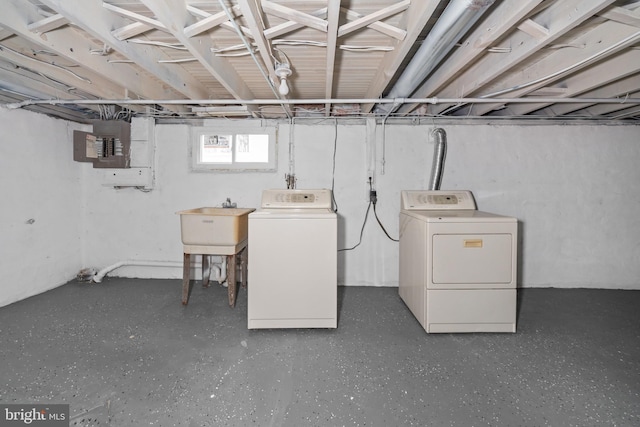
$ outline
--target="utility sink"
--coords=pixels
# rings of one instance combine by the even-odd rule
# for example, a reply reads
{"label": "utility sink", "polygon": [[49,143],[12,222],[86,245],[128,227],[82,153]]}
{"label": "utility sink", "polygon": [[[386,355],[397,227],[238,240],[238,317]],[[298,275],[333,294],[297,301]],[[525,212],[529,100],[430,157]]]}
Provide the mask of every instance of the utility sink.
{"label": "utility sink", "polygon": [[248,231],[248,214],[256,210],[252,208],[228,208],[202,207],[176,212],[180,215],[181,229],[181,238],[184,245],[215,246],[235,245],[247,239]]}

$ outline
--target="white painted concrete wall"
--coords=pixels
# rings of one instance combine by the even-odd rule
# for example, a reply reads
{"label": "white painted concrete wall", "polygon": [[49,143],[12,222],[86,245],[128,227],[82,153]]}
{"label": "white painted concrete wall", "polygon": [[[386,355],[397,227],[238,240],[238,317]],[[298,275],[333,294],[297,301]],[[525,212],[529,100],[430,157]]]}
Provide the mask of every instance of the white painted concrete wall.
{"label": "white painted concrete wall", "polygon": [[[263,188],[285,188],[284,176],[289,170],[289,123],[279,124],[278,171],[274,173],[194,173],[189,170],[189,127],[185,125],[158,125],[155,129],[155,188],[147,193],[132,188],[118,189],[102,186],[103,173],[87,164],[72,162],[71,133],[78,125],[22,111],[0,111],[0,153],[3,207],[0,214],[1,267],[0,306],[56,286],[74,277],[82,267],[102,268],[123,260],[172,261],[170,267],[122,267],[109,274],[133,277],[180,278],[182,249],[177,211],[202,206],[219,206],[228,196],[241,207],[258,207]],[[575,287],[640,289],[640,170],[640,126],[526,125],[439,123],[447,132],[449,146],[442,189],[472,189],[481,210],[518,217],[521,226],[520,285],[527,287]],[[335,187],[339,218],[339,247],[353,247],[358,241],[368,201],[368,139],[375,150],[375,183],[378,194],[377,214],[391,236],[397,239],[400,190],[427,188],[433,155],[432,122],[421,125],[387,124],[384,130],[379,125],[370,136],[363,121],[335,126],[333,121],[297,122],[294,128],[294,157],[298,188]],[[387,239],[370,212],[360,247],[339,253],[339,282],[345,285],[398,286],[398,244]],[[335,177],[333,173],[334,140],[336,147]]]}
{"label": "white painted concrete wall", "polygon": [[10,111],[0,108],[0,307],[59,286],[73,278],[82,266],[81,233],[84,218],[83,213],[81,169],[72,159],[72,129],[80,129],[79,125],[20,110]]}
{"label": "white painted concrete wall", "polygon": [[[640,180],[640,126],[513,125],[441,124],[448,134],[449,147],[442,189],[472,189],[481,210],[517,217],[521,221],[520,286],[531,287],[640,288]],[[156,127],[156,188],[149,194],[131,189],[117,190],[102,187],[88,174],[84,197],[87,203],[86,254],[87,266],[103,267],[122,260],[157,260],[181,262],[178,210],[203,206],[219,206],[228,196],[242,207],[258,207],[262,190],[266,188],[285,188],[284,176],[289,170],[289,124],[279,125],[279,156],[277,173],[193,173],[189,171],[189,128],[185,125],[160,125]],[[295,123],[293,135],[297,188],[331,188],[334,179],[339,218],[339,247],[346,248],[357,244],[367,205],[367,129],[364,123],[334,126],[333,121]],[[426,125],[386,125],[384,143],[382,128],[378,126],[375,133],[375,182],[378,195],[378,216],[392,237],[397,238],[400,191],[404,189],[425,189],[428,185],[434,145],[430,133],[434,126],[430,123]],[[370,211],[362,243],[356,250],[339,253],[339,282],[345,285],[398,286],[398,244],[387,239]],[[181,277],[180,268],[156,268],[128,267],[113,271],[114,275],[149,277]],[[335,178],[332,177],[334,140],[336,144]]]}

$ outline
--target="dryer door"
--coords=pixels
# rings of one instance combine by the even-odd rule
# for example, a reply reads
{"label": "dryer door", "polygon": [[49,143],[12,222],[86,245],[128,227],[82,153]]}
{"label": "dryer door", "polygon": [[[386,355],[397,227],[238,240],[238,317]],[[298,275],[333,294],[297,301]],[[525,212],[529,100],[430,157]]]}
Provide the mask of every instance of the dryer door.
{"label": "dryer door", "polygon": [[513,271],[512,243],[514,237],[510,234],[434,234],[433,239],[433,245],[432,258],[433,262],[432,275],[432,281],[434,285],[451,285],[472,284],[483,285],[489,284],[496,285],[506,285],[514,282]]}

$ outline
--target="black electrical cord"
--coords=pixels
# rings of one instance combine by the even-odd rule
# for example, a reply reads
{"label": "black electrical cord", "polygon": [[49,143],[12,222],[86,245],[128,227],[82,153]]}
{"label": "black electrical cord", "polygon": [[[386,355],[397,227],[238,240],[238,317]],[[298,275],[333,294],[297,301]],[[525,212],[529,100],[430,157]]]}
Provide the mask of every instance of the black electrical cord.
{"label": "black electrical cord", "polygon": [[372,188],[372,178],[370,177],[368,182],[370,189],[370,198],[365,215],[363,223],[361,228],[359,240],[357,244],[349,248],[339,249],[338,252],[352,250],[359,246],[361,244],[365,227],[368,217],[369,212],[372,206],[373,206],[374,215],[379,225],[387,237],[391,240],[395,242],[399,242],[399,239],[392,238],[386,230],[382,223],[378,217],[376,210],[377,198],[377,194]]}
{"label": "black electrical cord", "polygon": [[399,242],[399,239],[396,239],[392,238],[386,230],[385,228],[378,217],[376,210],[376,203],[373,203],[373,209],[375,217],[379,225],[387,237],[391,240],[395,242]]}
{"label": "black electrical cord", "polygon": [[338,252],[344,251],[348,251],[352,250],[356,248],[361,244],[363,236],[365,225],[366,225],[369,212],[372,205],[372,204],[371,200],[368,204],[364,219],[360,233],[360,235],[359,240],[357,244],[349,248],[338,249]]}

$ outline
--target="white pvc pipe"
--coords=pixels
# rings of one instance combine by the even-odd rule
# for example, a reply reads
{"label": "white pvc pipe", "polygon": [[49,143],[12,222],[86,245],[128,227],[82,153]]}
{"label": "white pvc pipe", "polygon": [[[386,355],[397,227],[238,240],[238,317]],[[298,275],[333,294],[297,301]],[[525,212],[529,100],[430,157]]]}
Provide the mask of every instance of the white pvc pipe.
{"label": "white pvc pipe", "polygon": [[101,99],[75,99],[71,100],[55,99],[43,100],[39,99],[27,100],[15,103],[0,104],[0,108],[17,109],[31,105],[66,105],[70,104],[85,105],[108,105],[112,104],[133,105],[146,105],[155,104],[178,105],[259,105],[302,104],[346,104],[363,103],[386,104],[423,103],[436,105],[441,104],[473,103],[482,104],[501,102],[502,103],[583,103],[596,104],[601,103],[640,104],[640,98],[582,98],[578,97],[564,98],[533,97],[525,98],[444,98],[433,97],[429,98],[388,98],[384,99],[372,98],[326,99],[285,99],[281,100],[267,99],[234,100],[208,99],[194,100],[190,99],[154,100],[128,99],[111,100]]}
{"label": "white pvc pipe", "polygon": [[221,285],[226,286],[225,284],[227,277],[227,256],[221,256],[222,260],[218,263],[210,263],[210,269],[215,270],[215,275],[214,279]]}
{"label": "white pvc pipe", "polygon": [[[99,284],[105,276],[112,271],[124,266],[141,266],[164,267],[182,267],[184,263],[177,261],[146,261],[129,260],[125,261],[119,261],[102,269],[92,277],[92,281]],[[223,257],[222,263],[222,267],[216,267],[217,271],[216,280],[222,284],[226,279],[227,276],[226,271],[226,257]]]}

